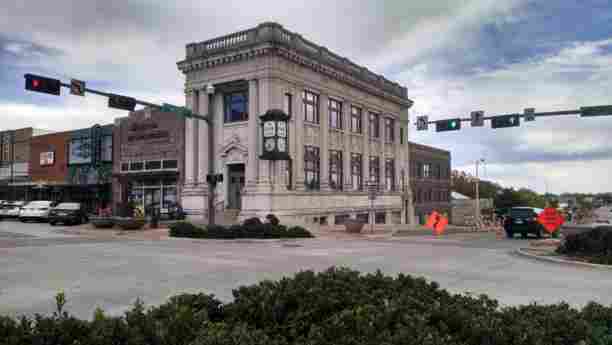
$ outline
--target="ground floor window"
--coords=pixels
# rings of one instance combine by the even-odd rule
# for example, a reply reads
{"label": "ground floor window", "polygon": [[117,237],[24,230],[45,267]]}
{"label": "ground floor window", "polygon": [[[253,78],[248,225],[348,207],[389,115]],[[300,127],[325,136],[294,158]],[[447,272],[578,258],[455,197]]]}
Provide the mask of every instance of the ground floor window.
{"label": "ground floor window", "polygon": [[367,213],[363,213],[361,214],[357,214],[356,219],[361,222],[367,224],[369,223],[369,214]]}
{"label": "ground floor window", "polygon": [[167,179],[155,179],[137,180],[130,183],[128,193],[130,201],[134,202],[136,207],[143,207],[147,215],[151,209],[156,208],[162,209],[167,208],[171,205],[176,204],[178,200],[177,178],[169,178]]}
{"label": "ground floor window", "polygon": [[379,157],[375,156],[370,156],[369,159],[369,175],[370,180],[369,183],[372,183],[376,185],[379,185],[380,181],[380,162]]}
{"label": "ground floor window", "polygon": [[362,165],[362,155],[358,153],[351,153],[351,181],[353,190],[362,190],[363,183],[362,182],[362,174],[363,170]]}
{"label": "ground floor window", "polygon": [[350,220],[350,215],[336,215],[335,218],[335,224],[337,225],[341,225],[345,223],[349,218]]}
{"label": "ground floor window", "polygon": [[384,212],[378,212],[376,213],[375,214],[375,224],[385,224],[386,222],[386,213]]}
{"label": "ground floor window", "polygon": [[343,190],[343,164],[342,151],[330,150],[329,153],[329,178],[330,188],[333,190]]}
{"label": "ground floor window", "polygon": [[318,147],[310,146],[305,146],[304,158],[305,182],[305,186],[306,190],[319,190],[320,166],[320,151]]}
{"label": "ground floor window", "polygon": [[395,168],[394,159],[386,159],[385,162],[385,187],[387,191],[394,191],[395,189]]}

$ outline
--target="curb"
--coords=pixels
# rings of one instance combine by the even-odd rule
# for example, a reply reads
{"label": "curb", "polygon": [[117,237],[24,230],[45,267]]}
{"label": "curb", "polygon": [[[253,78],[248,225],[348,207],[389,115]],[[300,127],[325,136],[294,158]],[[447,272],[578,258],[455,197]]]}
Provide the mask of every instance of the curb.
{"label": "curb", "polygon": [[528,253],[524,250],[527,248],[520,248],[512,252],[516,255],[535,260],[558,264],[569,265],[578,267],[589,268],[604,270],[612,270],[612,265],[594,264],[564,259],[544,256]]}

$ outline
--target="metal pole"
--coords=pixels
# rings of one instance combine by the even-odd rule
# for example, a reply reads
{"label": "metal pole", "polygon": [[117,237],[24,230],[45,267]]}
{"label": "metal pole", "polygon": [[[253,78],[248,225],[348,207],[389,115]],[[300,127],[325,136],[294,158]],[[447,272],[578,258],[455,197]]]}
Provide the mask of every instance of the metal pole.
{"label": "metal pole", "polygon": [[14,165],[15,157],[14,153],[15,147],[15,131],[11,131],[11,144],[10,148],[11,152],[11,173],[10,177],[12,194],[12,201],[16,201],[16,187],[14,184]]}
{"label": "metal pole", "polygon": [[479,189],[479,166],[480,160],[476,160],[476,184],[475,188],[476,204],[476,215],[475,220],[478,227],[480,223],[480,210]]}
{"label": "metal pole", "polygon": [[215,192],[216,182],[213,178],[215,172],[214,161],[215,163],[214,154],[214,133],[213,108],[214,90],[210,84],[211,88],[207,87],[208,97],[209,95],[208,110],[208,167],[209,167],[208,171],[211,181],[209,184],[208,207],[209,225],[215,225]]}

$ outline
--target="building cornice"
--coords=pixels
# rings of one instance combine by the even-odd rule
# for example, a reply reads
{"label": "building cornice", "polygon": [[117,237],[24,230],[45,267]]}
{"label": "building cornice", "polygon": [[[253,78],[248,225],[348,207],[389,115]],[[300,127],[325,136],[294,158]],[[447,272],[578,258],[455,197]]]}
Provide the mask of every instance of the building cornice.
{"label": "building cornice", "polygon": [[413,101],[407,98],[407,89],[350,61],[331,52],[326,48],[315,44],[303,38],[299,34],[290,32],[277,23],[264,23],[254,28],[198,43],[191,43],[186,46],[186,59],[177,63],[178,69],[184,73],[201,70],[224,64],[251,59],[260,56],[272,54],[277,55],[343,82],[347,83],[376,95],[389,99],[406,107],[412,107]]}

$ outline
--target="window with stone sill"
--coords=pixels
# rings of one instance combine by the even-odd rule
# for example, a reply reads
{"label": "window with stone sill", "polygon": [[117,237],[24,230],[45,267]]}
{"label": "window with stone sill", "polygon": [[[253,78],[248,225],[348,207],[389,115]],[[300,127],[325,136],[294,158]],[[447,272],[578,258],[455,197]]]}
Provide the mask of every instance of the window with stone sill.
{"label": "window with stone sill", "polygon": [[395,189],[395,166],[394,159],[386,159],[385,162],[385,190],[390,191],[394,191]]}
{"label": "window with stone sill", "polygon": [[423,164],[423,173],[422,177],[427,178],[431,177],[431,175],[432,169],[431,164],[427,163],[425,164]]}
{"label": "window with stone sill", "polygon": [[362,132],[362,109],[354,106],[351,106],[351,132],[361,134]]}
{"label": "window with stone sill", "polygon": [[342,108],[342,104],[340,101],[329,98],[329,124],[330,128],[335,129],[343,129]]}
{"label": "window with stone sill", "polygon": [[351,177],[352,189],[359,191],[363,190],[363,174],[362,155],[358,153],[351,153]]}
{"label": "window with stone sill", "polygon": [[370,112],[369,115],[369,123],[368,121],[369,127],[369,137],[372,138],[379,138],[380,136],[380,118],[379,114],[374,113]]}
{"label": "window with stone sill", "polygon": [[306,190],[319,190],[320,186],[320,151],[318,147],[310,146],[305,146],[304,151],[304,162],[305,182],[304,180]]}
{"label": "window with stone sill", "polygon": [[316,94],[309,91],[304,91],[303,94],[304,119],[305,122],[319,124],[319,95]]}
{"label": "window with stone sill", "polygon": [[249,106],[248,103],[248,91],[238,91],[236,92],[226,93],[224,96],[224,122],[227,123],[247,121],[249,116],[248,111]]}
{"label": "window with stone sill", "polygon": [[369,159],[369,183],[372,183],[378,186],[380,185],[380,162],[379,157],[375,156],[370,156]]}
{"label": "window with stone sill", "polygon": [[394,132],[395,120],[391,118],[386,118],[384,119],[385,125],[385,141],[391,143],[395,142],[394,141]]}
{"label": "window with stone sill", "polygon": [[343,190],[343,166],[342,151],[330,150],[329,153],[329,178],[330,188],[333,190]]}

